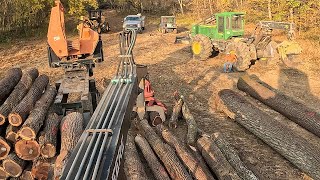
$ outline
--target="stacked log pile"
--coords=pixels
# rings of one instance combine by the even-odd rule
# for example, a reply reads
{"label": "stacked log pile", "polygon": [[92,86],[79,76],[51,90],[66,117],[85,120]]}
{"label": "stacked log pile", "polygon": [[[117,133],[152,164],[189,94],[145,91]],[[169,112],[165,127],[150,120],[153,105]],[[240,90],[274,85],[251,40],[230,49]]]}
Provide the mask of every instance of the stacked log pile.
{"label": "stacked log pile", "polygon": [[[147,119],[140,120],[138,127],[139,131],[135,137],[135,146],[132,141],[132,133],[128,137],[128,141],[125,153],[125,168],[128,179],[145,179],[145,171],[149,168],[140,164],[144,159],[147,165],[151,170],[154,179],[193,179],[204,180],[221,179],[225,180],[233,179],[238,180],[242,179],[249,180],[258,180],[257,176],[249,169],[244,165],[235,149],[223,137],[217,133],[209,136],[204,133],[198,127],[196,121],[183,97],[175,93],[175,102],[171,118],[169,120],[169,128],[163,124],[159,124],[154,129]],[[186,134],[185,141],[181,140],[171,131],[178,127],[178,120],[182,118],[185,120],[188,127]],[[133,151],[141,151],[140,156],[139,153]]]}
{"label": "stacked log pile", "polygon": [[[55,87],[49,85],[49,77],[43,74],[39,76],[38,70],[34,68],[26,70],[22,73],[21,69],[17,68],[9,69],[4,79],[0,79],[0,156],[1,163],[0,168],[0,179],[21,179],[25,180],[42,179],[53,179],[54,167],[58,175],[67,160],[78,140],[83,130],[83,124],[82,114],[74,112],[67,115],[60,126],[61,117],[56,114],[52,105],[57,92]],[[61,140],[58,140],[58,132],[61,131]]]}

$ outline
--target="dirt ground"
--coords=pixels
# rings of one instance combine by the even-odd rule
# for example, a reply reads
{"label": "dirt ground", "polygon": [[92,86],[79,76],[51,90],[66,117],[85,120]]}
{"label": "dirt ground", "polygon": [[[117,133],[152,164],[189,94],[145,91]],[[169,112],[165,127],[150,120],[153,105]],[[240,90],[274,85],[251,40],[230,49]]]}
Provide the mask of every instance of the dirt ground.
{"label": "dirt ground", "polygon": [[[190,47],[184,44],[174,44],[175,34],[160,34],[157,30],[157,24],[149,22],[144,33],[139,35],[134,49],[134,56],[136,63],[147,65],[153,88],[156,92],[155,96],[169,107],[169,113],[174,102],[172,95],[177,89],[184,96],[195,117],[200,128],[209,134],[219,131],[235,147],[244,163],[256,174],[262,179],[303,179],[303,173],[255,136],[235,122],[225,117],[225,115],[215,110],[214,99],[219,90],[227,88],[236,89],[237,79],[245,73],[223,73],[223,65],[225,61],[222,54],[205,61],[199,61],[192,58]],[[320,99],[319,67],[320,45],[304,40],[299,40],[304,50],[302,55],[296,60],[298,64],[295,69],[285,67],[281,62],[267,63],[257,62],[247,73],[257,76],[270,85],[320,111]],[[46,40],[37,40],[22,42],[0,47],[0,78],[9,68],[17,66],[22,68],[37,67],[41,72],[50,76],[51,83],[61,78],[63,74],[63,70],[49,68],[47,61],[47,47]],[[115,73],[118,60],[118,33],[121,29],[121,17],[117,16],[114,12],[110,12],[108,16],[111,20],[110,24],[113,31],[103,35],[103,40],[105,60],[94,69],[94,74],[101,93]],[[301,132],[303,136],[319,147],[320,139],[307,132],[295,124],[260,103],[258,107],[268,112],[282,123],[289,124],[296,132]],[[185,121],[180,121],[176,134],[183,140],[186,130]],[[256,101],[249,97],[248,97],[250,101]]]}

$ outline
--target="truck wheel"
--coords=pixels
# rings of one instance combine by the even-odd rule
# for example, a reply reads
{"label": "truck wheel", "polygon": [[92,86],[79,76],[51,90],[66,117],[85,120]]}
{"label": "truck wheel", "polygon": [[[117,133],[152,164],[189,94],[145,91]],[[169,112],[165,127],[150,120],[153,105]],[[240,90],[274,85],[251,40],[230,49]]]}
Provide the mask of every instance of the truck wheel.
{"label": "truck wheel", "polygon": [[201,60],[206,60],[211,56],[213,51],[213,47],[211,43],[211,40],[207,37],[203,35],[196,35],[192,40],[191,47],[194,59],[195,58]]}
{"label": "truck wheel", "polygon": [[251,52],[250,45],[247,44],[243,42],[234,42],[233,47],[234,47],[237,58],[237,60],[234,65],[234,68],[238,71],[245,71],[250,68],[250,67],[252,63],[251,61],[253,60],[251,56]]}

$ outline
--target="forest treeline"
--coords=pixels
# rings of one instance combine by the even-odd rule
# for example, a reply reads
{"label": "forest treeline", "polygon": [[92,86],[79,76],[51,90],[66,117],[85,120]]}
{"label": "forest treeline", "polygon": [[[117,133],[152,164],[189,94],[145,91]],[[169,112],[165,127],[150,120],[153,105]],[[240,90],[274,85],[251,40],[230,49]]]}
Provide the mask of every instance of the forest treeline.
{"label": "forest treeline", "polygon": [[[319,33],[320,21],[320,0],[61,0],[66,10],[67,15],[78,16],[86,14],[86,10],[90,8],[110,8],[125,12],[141,12],[153,14],[184,14],[193,15],[194,19],[201,19],[206,17],[213,13],[227,11],[242,11],[247,13],[246,22],[256,22],[260,20],[288,21],[296,23],[299,32],[311,32],[315,37],[320,39]],[[8,36],[16,34],[27,33],[31,29],[35,29],[41,27],[46,27],[48,22],[51,8],[54,4],[54,0],[0,0],[0,34]],[[314,36],[309,35],[311,39]]]}

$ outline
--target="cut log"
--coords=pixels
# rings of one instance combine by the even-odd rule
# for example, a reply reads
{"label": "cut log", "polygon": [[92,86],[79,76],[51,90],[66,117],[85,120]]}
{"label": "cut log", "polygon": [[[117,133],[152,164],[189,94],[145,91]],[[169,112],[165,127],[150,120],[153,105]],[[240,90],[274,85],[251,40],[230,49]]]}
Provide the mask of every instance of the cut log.
{"label": "cut log", "polygon": [[32,165],[30,162],[29,165],[26,166],[26,167],[22,173],[20,177],[21,180],[33,180],[35,179],[34,174],[33,176],[31,169],[32,171]]}
{"label": "cut log", "polygon": [[233,116],[236,121],[251,132],[258,137],[284,157],[314,179],[320,179],[320,152],[315,145],[309,143],[307,139],[303,138],[297,134],[294,133],[289,127],[284,124],[279,123],[278,121],[274,119],[264,112],[263,112],[240,95],[231,90],[223,90],[218,93],[221,101],[225,107],[224,109],[228,111],[233,113]]}
{"label": "cut log", "polygon": [[188,128],[187,131],[187,144],[194,147],[196,146],[197,135],[198,129],[197,124],[187,105],[184,101],[182,108],[182,114],[184,119],[186,120]]}
{"label": "cut log", "polygon": [[39,140],[40,148],[41,155],[46,158],[50,158],[54,157],[56,153],[57,141],[57,135],[59,127],[60,121],[60,120],[59,116],[55,113],[50,113],[45,121],[43,130],[40,134]]}
{"label": "cut log", "polygon": [[149,144],[146,139],[139,134],[135,138],[135,142],[138,146],[142,152],[142,153],[146,160],[153,173],[154,177],[158,180],[170,180],[170,178],[165,169],[161,164],[151,148]]}
{"label": "cut log", "polygon": [[4,103],[1,105],[0,110],[0,125],[2,125],[5,121],[11,111],[14,107],[18,105],[18,103],[22,100],[29,90],[32,85],[34,81],[38,76],[38,70],[34,68],[31,69],[23,73],[22,77],[18,84],[14,87],[14,89]]}
{"label": "cut log", "polygon": [[13,143],[17,143],[16,142],[18,138],[17,131],[18,133],[19,127],[11,126],[13,125],[9,124],[6,130],[6,134],[5,138],[9,141]]}
{"label": "cut log", "polygon": [[129,132],[127,138],[126,146],[124,156],[125,159],[124,164],[125,172],[128,180],[141,180],[148,179],[148,177],[145,171],[144,172],[144,167],[140,159],[135,145],[133,136],[132,135],[129,130]]}
{"label": "cut log", "polygon": [[167,128],[163,128],[161,132],[162,136],[166,142],[170,145],[175,149],[177,154],[184,164],[192,174],[195,179],[202,180],[213,180],[214,178],[211,174],[209,170],[205,165],[206,164],[201,164],[193,155],[183,144],[183,143],[174,136]]}
{"label": "cut log", "polygon": [[147,120],[142,120],[140,123],[144,136],[147,140],[157,155],[163,163],[172,179],[181,179],[179,180],[186,179],[191,180],[192,178],[188,173],[187,171],[179,159],[170,146],[164,143],[148,123]]}
{"label": "cut log", "polygon": [[67,163],[69,158],[81,135],[83,131],[83,115],[78,112],[72,112],[63,118],[63,119],[60,126],[61,138],[61,148],[60,153],[57,158],[55,163],[54,172],[54,179],[60,179],[61,174],[62,176],[62,171],[64,167]]}
{"label": "cut log", "polygon": [[33,162],[32,168],[31,171],[31,175],[36,178],[34,179],[43,180],[52,179],[53,177],[53,172],[54,160],[52,159],[45,158],[41,157],[37,157]]}
{"label": "cut log", "polygon": [[235,170],[240,177],[244,180],[258,180],[259,178],[249,169],[244,165],[239,156],[236,150],[232,147],[230,143],[223,138],[219,133],[214,133],[212,137],[213,137],[214,142],[218,147],[224,155],[228,161]]}
{"label": "cut log", "polygon": [[39,131],[42,126],[48,111],[56,95],[56,88],[50,85],[40,99],[36,102],[35,107],[30,113],[30,114],[26,120],[23,124],[21,128],[18,132],[19,137],[20,137],[25,140],[34,140],[36,137]]}
{"label": "cut log", "polygon": [[247,75],[239,78],[237,85],[239,89],[247,93],[251,96],[259,100],[268,106],[277,111],[289,119],[298,124],[312,133],[320,137],[320,114],[314,110],[286,95],[282,93],[277,91],[277,92],[260,84],[252,79]]}
{"label": "cut log", "polygon": [[5,159],[8,155],[11,149],[10,144],[8,144],[8,143],[5,139],[0,136],[0,160]]}
{"label": "cut log", "polygon": [[2,164],[0,167],[0,178],[1,180],[5,180],[10,177],[9,176],[9,175],[4,169]]}
{"label": "cut log", "polygon": [[20,68],[13,68],[9,70],[8,70],[5,77],[4,78],[0,80],[0,101],[3,101],[11,92],[17,84],[19,81],[22,75],[22,72]]}
{"label": "cut log", "polygon": [[26,164],[26,161],[25,161],[21,159],[13,152],[11,152],[3,161],[3,167],[4,169],[10,176],[15,177],[19,177],[21,175]]}
{"label": "cut log", "polygon": [[230,180],[228,179],[237,180],[241,180],[241,179],[238,175],[235,170],[229,163],[223,154],[214,142],[208,137],[205,136],[197,140],[197,146],[199,150],[211,169],[215,174],[218,178],[220,180]]}
{"label": "cut log", "polygon": [[81,113],[77,112],[72,112],[63,118],[60,128],[61,136],[61,151],[72,151],[76,145],[83,131],[83,117]]}
{"label": "cut log", "polygon": [[16,153],[19,157],[20,158],[24,160],[33,160],[40,156],[40,146],[37,141],[33,140],[20,140],[16,142],[15,147],[15,151]]}
{"label": "cut log", "polygon": [[177,123],[179,116],[180,116],[183,103],[183,101],[180,97],[180,99],[178,99],[173,108],[173,111],[171,117],[169,121],[169,127],[172,128],[177,128]]}
{"label": "cut log", "polygon": [[162,120],[158,112],[155,111],[151,111],[149,114],[150,119],[150,123],[152,126],[156,126],[160,124],[162,124]]}
{"label": "cut log", "polygon": [[41,96],[49,81],[49,80],[48,76],[44,75],[40,75],[35,81],[31,87],[27,94],[16,107],[14,107],[8,118],[10,124],[14,126],[20,126],[25,120],[32,109],[34,109],[34,106],[36,102]]}

